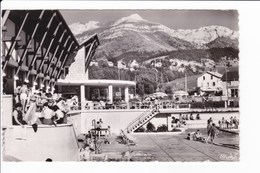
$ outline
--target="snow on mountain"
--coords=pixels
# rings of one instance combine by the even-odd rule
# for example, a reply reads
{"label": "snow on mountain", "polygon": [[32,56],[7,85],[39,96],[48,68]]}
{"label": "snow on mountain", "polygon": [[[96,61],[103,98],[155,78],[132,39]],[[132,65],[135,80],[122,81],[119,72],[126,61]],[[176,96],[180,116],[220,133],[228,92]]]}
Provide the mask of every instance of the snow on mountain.
{"label": "snow on mountain", "polygon": [[96,51],[96,55],[99,57],[120,57],[123,55],[136,53],[136,56],[152,53],[153,54],[170,51],[183,50],[207,49],[217,47],[223,48],[229,46],[236,47],[238,38],[238,32],[222,26],[207,26],[196,29],[179,29],[175,30],[159,23],[156,23],[143,19],[139,14],[133,14],[127,17],[124,17],[114,22],[111,22],[107,24],[102,24],[98,25],[99,23],[95,21],[91,21],[85,24],[76,23],[69,26],[79,42],[80,42],[97,32],[101,44]]}
{"label": "snow on mountain", "polygon": [[136,14],[133,14],[127,17],[124,17],[116,21],[112,26],[116,26],[124,22],[134,22],[147,21],[143,19],[140,15]]}
{"label": "snow on mountain", "polygon": [[101,26],[98,26],[98,23],[100,22],[96,21],[90,21],[84,24],[77,22],[78,23],[74,23],[70,25],[69,26],[71,30],[74,35],[82,34],[84,32],[95,29],[99,28]]}
{"label": "snow on mountain", "polygon": [[206,44],[220,37],[227,37],[231,39],[237,39],[238,37],[238,33],[226,27],[220,26],[208,26],[206,27],[202,27],[198,29],[188,30],[181,29],[177,30],[176,31],[174,34],[175,37],[179,37],[177,38],[183,39],[192,43],[201,44]]}

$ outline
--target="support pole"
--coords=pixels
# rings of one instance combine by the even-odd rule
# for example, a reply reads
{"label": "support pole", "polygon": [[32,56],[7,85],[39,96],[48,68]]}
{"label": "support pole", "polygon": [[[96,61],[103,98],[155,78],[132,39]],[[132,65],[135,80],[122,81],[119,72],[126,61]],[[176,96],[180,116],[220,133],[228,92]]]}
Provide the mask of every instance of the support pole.
{"label": "support pole", "polygon": [[21,32],[28,17],[29,13],[30,12],[27,12],[19,29],[15,37],[15,38],[10,47],[8,50],[8,52],[5,58],[5,61],[3,67],[3,71],[4,71],[8,63],[12,53],[14,49],[17,42],[18,38],[19,37]]}
{"label": "support pole", "polygon": [[108,89],[109,100],[112,104],[113,102],[113,87],[114,86],[110,85],[109,84]]}

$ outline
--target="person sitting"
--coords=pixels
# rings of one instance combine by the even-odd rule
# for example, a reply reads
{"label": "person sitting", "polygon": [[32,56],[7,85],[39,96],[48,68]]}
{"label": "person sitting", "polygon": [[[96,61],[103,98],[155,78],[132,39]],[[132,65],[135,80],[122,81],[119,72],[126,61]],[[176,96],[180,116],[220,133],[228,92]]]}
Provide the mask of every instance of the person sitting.
{"label": "person sitting", "polygon": [[194,120],[193,114],[191,112],[190,116],[190,120]]}
{"label": "person sitting", "polygon": [[206,141],[206,140],[203,136],[202,138],[202,133],[201,135],[199,128],[194,134],[194,140],[196,140],[201,141],[205,143]]}
{"label": "person sitting", "polygon": [[195,132],[191,132],[189,133],[188,134],[187,139],[189,140],[193,140],[194,139],[193,135],[194,137]]}
{"label": "person sitting", "polygon": [[28,124],[23,120],[22,105],[21,103],[16,103],[15,106],[15,108],[12,114],[12,121],[13,125],[19,125],[24,126],[22,125]]}
{"label": "person sitting", "polygon": [[55,116],[56,117],[53,122],[56,124],[60,124],[64,123],[64,114],[59,108],[57,105],[54,105],[52,108],[53,112],[54,110]]}
{"label": "person sitting", "polygon": [[53,110],[49,108],[51,107],[48,106],[48,102],[47,102],[43,104],[42,117],[43,117],[42,124],[48,125],[52,125],[54,124],[52,118],[55,114]]}
{"label": "person sitting", "polygon": [[197,121],[198,120],[202,119],[200,118],[200,114],[197,114],[196,117]]}
{"label": "person sitting", "polygon": [[188,114],[186,114],[186,120],[189,120]]}

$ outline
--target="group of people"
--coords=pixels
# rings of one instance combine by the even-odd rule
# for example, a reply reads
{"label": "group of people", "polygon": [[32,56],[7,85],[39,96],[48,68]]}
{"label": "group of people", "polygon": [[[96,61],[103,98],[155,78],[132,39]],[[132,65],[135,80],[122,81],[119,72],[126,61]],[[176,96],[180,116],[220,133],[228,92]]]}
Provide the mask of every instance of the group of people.
{"label": "group of people", "polygon": [[224,129],[225,128],[229,129],[234,128],[238,129],[239,124],[239,120],[235,117],[237,116],[232,117],[234,116],[231,116],[229,121],[224,119],[224,118],[223,116],[221,120],[219,120],[218,124],[219,122],[219,127]]}
{"label": "group of people", "polygon": [[209,140],[211,144],[214,144],[214,139],[215,141],[216,136],[219,132],[215,124],[215,122],[214,124],[211,116],[207,121],[207,137],[203,137],[202,134],[199,129],[195,132],[188,133],[187,139],[189,140],[193,140],[200,141],[204,143],[209,143]]}
{"label": "group of people", "polygon": [[32,88],[28,88],[28,84],[23,82],[22,86],[18,85],[15,91],[14,100],[14,108],[12,117],[13,121],[13,125],[20,125],[22,126],[27,124],[30,125],[40,124],[53,125],[59,124],[66,123],[66,114],[69,110],[64,98],[61,97],[61,95],[48,93],[42,90],[32,90]]}
{"label": "group of people", "polygon": [[182,119],[185,120],[196,120],[194,119],[199,120],[202,118],[200,118],[200,114],[197,114],[195,118],[194,117],[192,113],[190,113],[190,117],[188,114],[184,115],[182,115]]}

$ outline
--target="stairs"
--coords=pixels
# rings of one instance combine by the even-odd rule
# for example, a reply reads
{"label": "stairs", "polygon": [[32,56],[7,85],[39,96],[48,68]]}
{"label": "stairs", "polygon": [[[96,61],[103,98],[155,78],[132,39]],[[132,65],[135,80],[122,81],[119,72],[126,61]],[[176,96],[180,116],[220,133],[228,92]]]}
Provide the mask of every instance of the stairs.
{"label": "stairs", "polygon": [[131,133],[138,129],[138,128],[142,126],[150,120],[156,115],[159,113],[159,109],[156,107],[149,109],[144,112],[130,123],[129,124],[125,130],[127,133]]}

